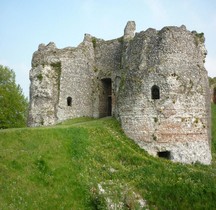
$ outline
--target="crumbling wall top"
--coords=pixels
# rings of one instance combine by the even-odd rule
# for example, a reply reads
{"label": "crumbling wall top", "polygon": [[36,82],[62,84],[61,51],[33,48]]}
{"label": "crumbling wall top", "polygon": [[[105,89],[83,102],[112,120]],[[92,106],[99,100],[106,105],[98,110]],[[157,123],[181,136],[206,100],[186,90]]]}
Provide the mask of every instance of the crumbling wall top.
{"label": "crumbling wall top", "polygon": [[124,30],[124,38],[125,40],[130,39],[132,39],[134,37],[134,33],[136,29],[136,26],[135,21],[128,21]]}

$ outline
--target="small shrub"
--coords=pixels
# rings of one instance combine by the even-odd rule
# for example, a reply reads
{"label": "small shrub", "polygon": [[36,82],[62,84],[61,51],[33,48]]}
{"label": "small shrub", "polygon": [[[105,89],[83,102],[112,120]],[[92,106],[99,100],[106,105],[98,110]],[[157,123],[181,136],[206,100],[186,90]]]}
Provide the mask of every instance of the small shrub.
{"label": "small shrub", "polygon": [[204,43],[205,41],[204,33],[195,33],[195,43],[197,47],[199,44],[200,43]]}
{"label": "small shrub", "polygon": [[93,48],[96,48],[96,44],[97,42],[96,38],[92,38]]}
{"label": "small shrub", "polygon": [[37,74],[37,79],[41,82],[43,78],[43,76],[44,75],[40,74],[38,76]]}
{"label": "small shrub", "polygon": [[156,117],[154,117],[154,122],[157,123],[158,122],[158,118]]}

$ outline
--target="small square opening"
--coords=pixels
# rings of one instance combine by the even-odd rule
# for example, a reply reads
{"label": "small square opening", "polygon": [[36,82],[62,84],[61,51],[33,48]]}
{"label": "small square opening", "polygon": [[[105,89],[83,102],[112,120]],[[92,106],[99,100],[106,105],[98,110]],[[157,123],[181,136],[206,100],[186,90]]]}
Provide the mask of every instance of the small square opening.
{"label": "small square opening", "polygon": [[170,160],[171,158],[171,152],[169,151],[161,151],[157,153],[158,157],[168,159]]}

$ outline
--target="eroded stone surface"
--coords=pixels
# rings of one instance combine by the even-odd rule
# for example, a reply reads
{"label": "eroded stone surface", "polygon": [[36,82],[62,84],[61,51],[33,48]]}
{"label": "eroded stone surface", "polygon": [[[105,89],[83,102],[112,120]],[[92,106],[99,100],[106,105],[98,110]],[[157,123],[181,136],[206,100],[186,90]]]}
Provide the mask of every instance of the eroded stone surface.
{"label": "eroded stone surface", "polygon": [[[125,133],[149,153],[156,156],[161,152],[169,152],[169,158],[174,161],[189,163],[200,162],[209,165],[211,161],[210,142],[210,99],[207,73],[204,67],[204,61],[207,52],[204,45],[204,34],[188,31],[185,26],[177,27],[165,27],[159,31],[151,28],[135,34],[135,22],[131,21],[125,26],[124,36],[113,40],[105,41],[86,34],[82,43],[76,48],[70,47],[58,50],[53,42],[47,45],[41,44],[33,56],[30,74],[31,83],[30,94],[29,126],[51,125],[64,120],[81,116],[100,117],[111,115],[116,117],[120,122]],[[71,100],[70,106],[67,101],[70,96]]]}

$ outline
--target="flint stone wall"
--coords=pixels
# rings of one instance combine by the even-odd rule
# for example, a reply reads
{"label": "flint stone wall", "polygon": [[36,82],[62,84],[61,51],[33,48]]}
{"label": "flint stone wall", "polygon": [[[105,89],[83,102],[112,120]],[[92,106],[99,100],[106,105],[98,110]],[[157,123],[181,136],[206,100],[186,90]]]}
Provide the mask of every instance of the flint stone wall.
{"label": "flint stone wall", "polygon": [[[161,30],[150,29],[134,34],[135,28],[135,22],[131,21],[125,26],[124,36],[113,40],[105,41],[86,34],[82,43],[76,48],[57,49],[54,43],[39,46],[39,50],[34,53],[32,61],[32,68],[30,72],[31,85],[30,90],[30,97],[29,126],[51,125],[67,119],[84,116],[95,117],[105,116],[109,97],[112,107],[111,114],[119,120],[125,133],[136,142],[139,146],[155,156],[160,155],[160,152],[168,152],[170,160],[187,163],[200,162],[204,164],[210,164],[211,160],[210,141],[210,103],[207,72],[204,67],[206,53],[203,34],[188,31],[185,26],[177,27],[165,27]],[[153,87],[157,87],[159,94],[159,99],[152,98]],[[68,97],[73,98],[70,107],[67,102]]]}

